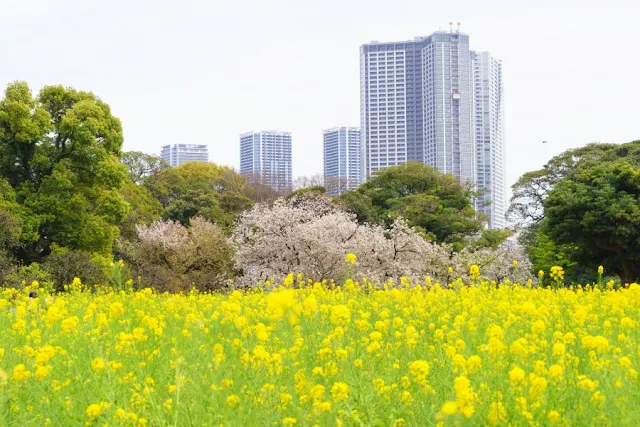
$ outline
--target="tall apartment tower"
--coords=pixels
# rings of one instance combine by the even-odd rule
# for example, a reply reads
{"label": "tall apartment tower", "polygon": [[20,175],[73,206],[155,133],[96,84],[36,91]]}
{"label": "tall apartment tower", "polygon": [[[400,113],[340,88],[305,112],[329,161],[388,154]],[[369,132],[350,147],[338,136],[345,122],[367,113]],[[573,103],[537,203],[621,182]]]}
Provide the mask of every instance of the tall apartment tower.
{"label": "tall apartment tower", "polygon": [[[471,51],[474,86],[475,138],[477,174],[476,187],[485,192],[478,200],[477,209],[485,214],[489,219],[489,228],[503,228],[507,226],[505,216],[507,207],[505,173],[506,169],[506,161],[504,137],[504,101],[502,71],[502,63],[487,52],[475,52]],[[488,206],[483,206],[486,202],[490,202]]]}
{"label": "tall apartment tower", "polygon": [[292,188],[292,138],[290,132],[280,132],[265,131],[261,132],[251,132],[240,135],[240,173],[252,181],[268,185],[279,191],[287,190]]}
{"label": "tall apartment tower", "polygon": [[207,145],[185,144],[169,144],[161,147],[161,156],[166,163],[173,167],[177,166],[186,162],[193,161],[208,162],[209,158]]}
{"label": "tall apartment tower", "polygon": [[[410,41],[385,43],[373,42],[360,47],[361,94],[361,157],[363,181],[369,178],[376,170],[410,161],[421,162],[437,168],[442,172],[460,177],[461,181],[476,184],[479,180],[477,166],[478,158],[476,130],[479,124],[475,104],[478,94],[475,55],[470,49],[469,36],[453,30],[448,32],[439,31],[425,37],[418,37]],[[490,171],[504,179],[504,162]],[[499,143],[504,152],[504,141],[501,135]],[[489,224],[494,228],[499,226],[497,220]],[[484,110],[480,122],[480,127],[484,126]],[[485,199],[494,201],[488,193]],[[500,214],[496,209],[494,217]]]}
{"label": "tall apartment tower", "polygon": [[360,140],[360,129],[355,127],[337,127],[323,131],[324,163],[324,178],[325,186],[329,194],[335,195],[339,195],[347,191],[356,189],[361,181]]}

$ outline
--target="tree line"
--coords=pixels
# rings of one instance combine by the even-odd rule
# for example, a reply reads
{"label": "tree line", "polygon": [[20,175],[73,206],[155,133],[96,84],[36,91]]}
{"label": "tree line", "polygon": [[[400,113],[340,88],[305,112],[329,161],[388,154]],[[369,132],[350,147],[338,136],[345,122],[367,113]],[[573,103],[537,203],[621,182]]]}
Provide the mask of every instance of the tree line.
{"label": "tree line", "polygon": [[[454,177],[419,163],[410,163],[382,170],[363,185],[338,197],[331,197],[317,179],[306,179],[290,194],[278,193],[258,179],[247,179],[230,168],[209,163],[187,163],[171,169],[161,158],[138,152],[122,152],[123,132],[121,121],[112,114],[109,106],[93,93],[60,86],[46,86],[35,96],[25,82],[15,82],[8,85],[0,105],[0,281],[14,285],[32,280],[50,280],[60,286],[77,272],[105,281],[114,259],[125,258],[138,268],[130,274],[143,272],[160,280],[174,262],[164,253],[164,270],[142,261],[151,257],[152,239],[166,239],[161,227],[149,232],[158,222],[175,224],[165,232],[198,248],[209,242],[230,249],[208,253],[207,257],[226,257],[217,264],[228,270],[224,278],[242,275],[241,266],[228,260],[238,248],[231,244],[239,219],[257,206],[273,207],[278,199],[286,200],[292,208],[306,198],[320,196],[329,201],[330,208],[348,214],[355,223],[390,230],[400,219],[425,241],[449,247],[450,253],[487,248],[496,250],[512,232],[508,230],[485,230],[486,218],[472,208],[479,193]],[[593,144],[552,159],[541,171],[528,172],[515,184],[510,215],[519,225],[520,237],[535,268],[547,269],[550,265],[563,264],[576,279],[595,264],[606,264],[610,272],[628,279],[638,276],[638,245],[640,237],[638,142],[620,145]],[[190,274],[201,267],[189,264],[175,282],[201,276]],[[193,230],[203,230],[201,236]]]}

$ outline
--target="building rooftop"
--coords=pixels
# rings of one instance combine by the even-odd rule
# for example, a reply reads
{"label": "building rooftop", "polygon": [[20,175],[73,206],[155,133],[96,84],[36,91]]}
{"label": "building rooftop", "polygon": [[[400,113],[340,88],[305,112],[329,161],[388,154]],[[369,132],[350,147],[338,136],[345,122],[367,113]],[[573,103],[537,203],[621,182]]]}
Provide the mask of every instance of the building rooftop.
{"label": "building rooftop", "polygon": [[330,129],[323,130],[323,134],[330,133],[328,132],[333,132],[337,131],[341,129],[354,130],[360,130],[360,127],[358,126],[337,126],[339,127],[328,128]]}
{"label": "building rooftop", "polygon": [[291,136],[291,132],[285,131],[251,131],[240,134],[241,137],[244,136],[256,134],[273,134],[286,135]]}
{"label": "building rooftop", "polygon": [[362,46],[380,45],[393,44],[417,43],[424,41],[430,38],[435,35],[443,34],[448,35],[450,34],[455,35],[460,35],[468,37],[470,36],[468,34],[457,31],[443,31],[439,30],[434,32],[430,35],[426,36],[416,36],[413,40],[391,41],[387,42],[373,41],[363,44]]}

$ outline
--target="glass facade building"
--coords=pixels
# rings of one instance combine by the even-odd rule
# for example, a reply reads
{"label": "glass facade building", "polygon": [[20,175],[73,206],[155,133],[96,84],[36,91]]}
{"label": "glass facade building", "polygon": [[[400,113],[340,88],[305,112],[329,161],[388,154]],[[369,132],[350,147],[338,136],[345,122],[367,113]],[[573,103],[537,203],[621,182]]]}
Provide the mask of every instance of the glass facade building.
{"label": "glass facade building", "polygon": [[505,217],[507,206],[505,174],[506,166],[506,161],[504,137],[504,99],[502,73],[502,63],[487,52],[471,52],[474,87],[474,99],[476,166],[477,170],[476,187],[484,193],[477,199],[477,209],[489,217],[489,228],[503,228],[507,226]]}
{"label": "glass facade building", "polygon": [[268,185],[278,191],[288,190],[292,188],[292,138],[290,132],[278,132],[264,131],[262,132],[251,132],[240,135],[240,173],[245,176],[251,181]]}
{"label": "glass facade building", "polygon": [[[376,170],[410,161],[418,161],[437,168],[442,172],[455,175],[465,182],[486,186],[488,182],[504,182],[505,164],[497,162],[488,172],[491,176],[487,182],[484,158],[479,158],[476,128],[485,126],[484,109],[479,119],[476,109],[477,96],[485,96],[478,84],[484,82],[484,78],[477,79],[476,62],[477,54],[470,49],[469,35],[451,31],[435,33],[409,41],[384,43],[374,42],[360,46],[361,135],[361,159],[362,181],[368,179]],[[492,187],[494,192],[486,192],[482,202],[504,203],[504,183],[502,189]],[[492,149],[496,156],[504,156],[503,131],[490,134],[489,145],[498,144],[500,148]],[[494,94],[492,111],[502,113],[502,87],[500,69],[500,97]],[[493,220],[488,225],[493,228],[504,226],[504,222]],[[503,208],[495,207],[492,218],[497,218]],[[482,160],[482,185],[477,164]],[[480,208],[480,202],[476,207],[486,213],[488,206]],[[496,126],[502,127],[502,117],[500,123],[492,122]],[[483,152],[486,138],[483,133]]]}
{"label": "glass facade building", "polygon": [[184,144],[169,144],[161,147],[161,156],[166,163],[173,167],[177,166],[186,162],[192,161],[209,162],[208,145]]}
{"label": "glass facade building", "polygon": [[360,129],[353,127],[338,127],[326,130],[323,133],[324,183],[328,193],[337,196],[347,191],[356,189],[361,182],[360,141]]}

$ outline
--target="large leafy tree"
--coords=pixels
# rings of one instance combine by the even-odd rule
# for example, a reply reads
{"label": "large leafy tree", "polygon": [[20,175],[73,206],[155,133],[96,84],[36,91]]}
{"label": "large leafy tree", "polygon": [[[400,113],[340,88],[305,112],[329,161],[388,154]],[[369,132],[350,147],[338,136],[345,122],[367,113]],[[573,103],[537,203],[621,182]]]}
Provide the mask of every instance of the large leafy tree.
{"label": "large leafy tree", "polygon": [[122,223],[120,230],[121,237],[127,240],[132,241],[137,238],[136,225],[149,225],[160,218],[163,212],[163,209],[160,203],[145,186],[138,185],[129,180],[121,189],[121,194],[130,207],[130,211]]}
{"label": "large leafy tree", "polygon": [[562,179],[558,181],[544,202],[545,218],[541,229],[558,245],[574,245],[575,249],[570,257],[583,266],[590,264],[595,268],[599,264],[606,264],[610,272],[621,274],[627,283],[640,279],[640,141],[609,148],[596,159],[588,160],[577,166]]}
{"label": "large leafy tree", "polygon": [[470,186],[460,182],[458,178],[448,174],[442,174],[435,168],[419,163],[410,162],[380,170],[368,181],[356,190],[356,194],[346,192],[340,199],[346,208],[356,214],[359,219],[364,221],[390,224],[398,217],[404,217],[410,226],[417,228],[437,242],[452,243],[460,247],[467,236],[478,234],[487,218],[473,210],[472,199],[476,195]]}
{"label": "large leafy tree", "polygon": [[16,247],[19,243],[23,228],[22,215],[22,207],[16,202],[15,193],[8,183],[0,179],[0,252]]}
{"label": "large leafy tree", "polygon": [[543,205],[544,201],[558,181],[563,178],[575,167],[585,162],[596,160],[618,145],[614,144],[592,143],[580,148],[568,150],[553,158],[539,170],[528,172],[522,175],[512,187],[512,195],[509,208],[507,212],[507,216],[521,226],[528,227],[538,225],[544,219],[544,210]]}
{"label": "large leafy tree", "polygon": [[8,86],[0,103],[0,177],[10,186],[20,210],[21,233],[15,255],[24,262],[38,261],[50,253],[53,244],[74,249],[106,254],[110,253],[113,243],[119,232],[118,226],[128,212],[128,206],[119,191],[126,178],[126,169],[118,160],[123,140],[121,123],[111,112],[109,106],[93,94],[59,86],[45,86],[35,98],[25,82],[15,82]]}
{"label": "large leafy tree", "polygon": [[170,167],[161,157],[144,153],[137,151],[131,151],[127,152],[124,152],[121,158],[121,162],[129,169],[129,177],[132,182],[139,185],[143,184],[147,180],[151,177]]}
{"label": "large leafy tree", "polygon": [[210,163],[196,162],[189,162],[174,168],[167,169],[149,178],[145,184],[152,194],[161,203],[163,210],[163,217],[187,225],[192,217],[199,216],[228,230],[238,214],[252,207],[251,188],[247,180],[230,169]]}
{"label": "large leafy tree", "polygon": [[[563,265],[567,271],[566,279],[571,282],[582,282],[593,279],[593,265],[603,263],[607,265],[620,266],[620,261],[609,258],[611,254],[595,254],[592,248],[586,248],[574,238],[559,238],[561,233],[553,232],[554,227],[546,223],[550,212],[545,205],[547,198],[554,193],[557,185],[594,167],[619,161],[628,162],[632,165],[637,161],[637,141],[627,144],[610,144],[594,143],[575,149],[569,150],[553,158],[540,170],[525,173],[512,187],[513,193],[508,215],[522,227],[519,239],[522,244],[526,245],[535,270],[541,269],[547,271],[552,265]],[[623,274],[622,269],[613,267],[609,272]],[[567,183],[561,185],[565,193]],[[557,194],[554,203],[558,203]],[[574,193],[569,192],[572,198]]]}

